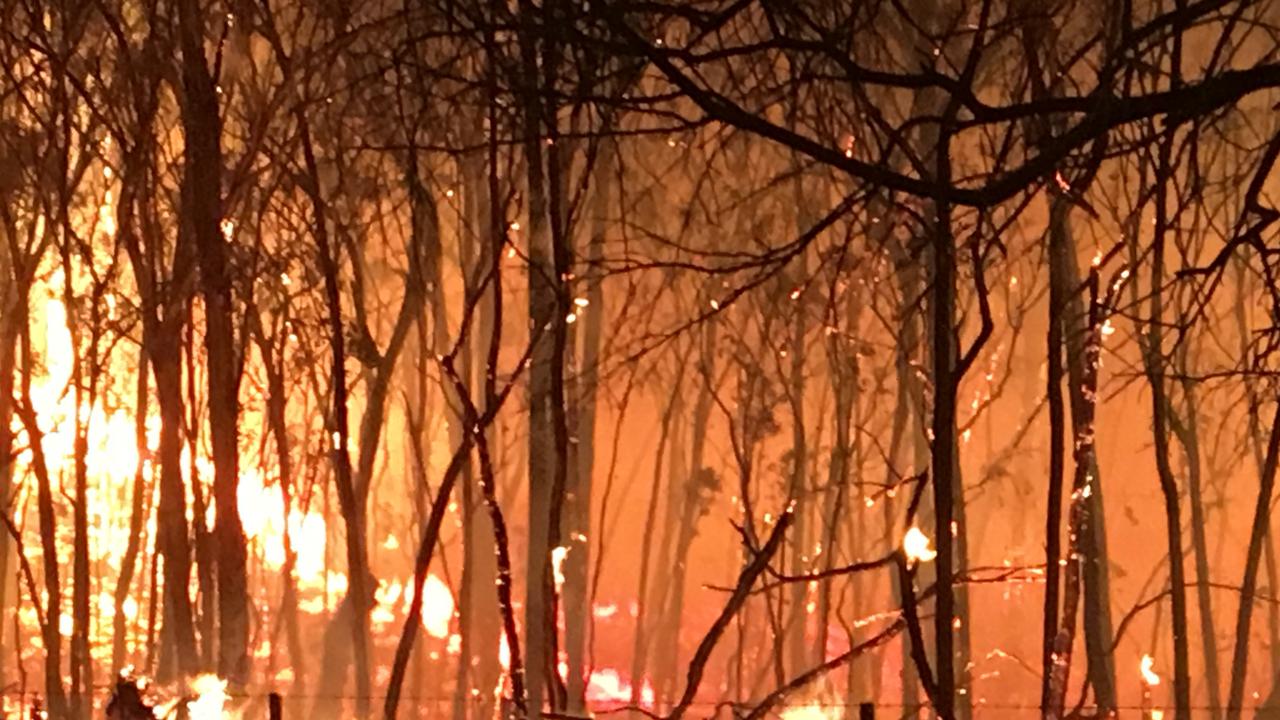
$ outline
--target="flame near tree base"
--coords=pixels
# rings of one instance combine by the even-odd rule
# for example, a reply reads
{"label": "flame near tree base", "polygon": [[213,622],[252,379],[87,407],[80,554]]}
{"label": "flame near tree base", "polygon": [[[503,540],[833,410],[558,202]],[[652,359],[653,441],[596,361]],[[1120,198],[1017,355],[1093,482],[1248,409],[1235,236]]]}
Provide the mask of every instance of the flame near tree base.
{"label": "flame near tree base", "polygon": [[117,678],[116,684],[106,708],[106,715],[109,720],[151,720],[169,718],[178,718],[182,720],[223,720],[227,715],[227,705],[230,697],[227,693],[227,682],[214,674],[200,674],[185,684],[185,692],[170,697],[150,684],[146,679],[133,676],[131,670],[127,670]]}

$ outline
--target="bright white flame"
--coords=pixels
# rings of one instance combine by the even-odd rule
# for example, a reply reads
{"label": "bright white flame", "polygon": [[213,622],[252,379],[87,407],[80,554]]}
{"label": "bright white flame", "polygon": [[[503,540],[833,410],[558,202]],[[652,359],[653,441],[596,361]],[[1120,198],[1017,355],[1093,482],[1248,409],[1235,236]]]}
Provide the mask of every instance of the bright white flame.
{"label": "bright white flame", "polygon": [[931,545],[930,539],[917,527],[912,526],[905,534],[902,543],[903,549],[908,559],[913,562],[928,562],[934,560],[937,554]]}
{"label": "bright white flame", "polygon": [[800,705],[790,706],[781,711],[780,716],[783,720],[837,720],[844,716],[838,707],[828,707],[816,702],[810,702]]}
{"label": "bright white flame", "polygon": [[188,709],[191,720],[222,720],[224,706],[228,697],[226,693],[226,681],[211,674],[202,674],[193,679],[190,684],[190,690],[195,698],[188,703]]}
{"label": "bright white flame", "polygon": [[554,547],[551,553],[551,557],[553,568],[554,579],[557,592],[563,587],[565,581],[565,577],[563,573],[563,565],[570,548],[564,546]]}
{"label": "bright white flame", "polygon": [[1140,670],[1144,684],[1148,686],[1156,686],[1160,684],[1161,680],[1158,674],[1153,671],[1154,659],[1149,655],[1144,655],[1141,660],[1140,665]]}
{"label": "bright white flame", "polygon": [[[631,683],[616,670],[611,668],[601,668],[592,671],[585,692],[587,702],[604,705],[629,703],[633,692]],[[649,681],[645,680],[641,686],[639,696],[641,706],[652,709],[654,702],[654,691]]]}
{"label": "bright white flame", "polygon": [[423,595],[422,624],[427,633],[433,637],[440,638],[447,638],[450,633],[450,624],[454,611],[454,600],[451,592],[447,585],[434,574],[428,574],[424,584]]}

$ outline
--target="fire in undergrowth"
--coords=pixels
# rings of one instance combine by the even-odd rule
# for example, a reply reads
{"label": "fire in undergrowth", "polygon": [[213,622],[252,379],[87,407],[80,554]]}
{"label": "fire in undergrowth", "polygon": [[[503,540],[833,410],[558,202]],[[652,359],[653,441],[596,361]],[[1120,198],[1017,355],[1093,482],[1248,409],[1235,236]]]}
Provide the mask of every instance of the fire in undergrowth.
{"label": "fire in undergrowth", "polygon": [[209,674],[198,675],[190,682],[190,690],[195,698],[187,702],[187,709],[191,720],[222,720],[228,696],[226,692],[227,682],[215,675]]}
{"label": "fire in undergrowth", "polygon": [[844,704],[828,683],[824,683],[779,710],[777,715],[783,720],[841,720],[845,717]]}

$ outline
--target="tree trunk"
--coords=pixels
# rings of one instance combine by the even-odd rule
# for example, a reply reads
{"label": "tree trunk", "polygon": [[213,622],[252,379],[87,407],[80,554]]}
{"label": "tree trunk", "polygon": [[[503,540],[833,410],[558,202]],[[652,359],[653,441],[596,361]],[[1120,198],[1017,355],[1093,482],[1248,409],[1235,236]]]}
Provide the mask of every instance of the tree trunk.
{"label": "tree trunk", "polygon": [[[305,114],[300,111],[297,115],[308,179],[306,187],[312,206],[312,227],[324,282],[329,337],[332,414],[330,421],[335,484],[346,529],[346,556],[350,589],[340,604],[324,634],[319,686],[339,690],[344,686],[348,662],[353,658],[356,690],[355,715],[361,719],[369,717],[371,708],[369,615],[374,599],[371,574],[369,570],[363,503],[353,474],[349,450],[349,413],[346,382],[346,352],[342,308],[338,249],[330,241],[318,168]],[[312,714],[318,717],[335,717],[338,711],[331,698],[317,697]],[[342,637],[348,631],[349,644]]]}
{"label": "tree trunk", "polygon": [[379,353],[376,347],[370,348],[375,356],[365,363],[372,365],[359,429],[358,462],[353,472],[347,447],[347,392],[337,381],[345,382],[345,349],[337,259],[330,251],[325,205],[319,184],[319,176],[309,126],[301,112],[298,116],[303,132],[303,147],[310,180],[308,189],[314,210],[314,233],[325,256],[321,258],[331,308],[329,317],[337,428],[339,495],[340,505],[346,502],[342,486],[351,481],[351,508],[342,510],[348,526],[348,568],[360,567],[363,576],[359,583],[353,578],[347,595],[365,599],[357,606],[347,602],[348,614],[342,623],[336,614],[325,634],[339,636],[348,629],[361,636],[352,655],[339,651],[322,661],[319,683],[323,687],[342,687],[349,659],[356,661],[357,713],[363,718],[369,711],[369,657],[368,614],[372,608],[375,578],[368,574],[367,506],[371,490],[392,379],[411,330],[422,314],[425,288],[424,265],[430,253],[439,253],[439,226],[436,205],[417,177],[416,157],[411,153],[404,177],[410,202],[412,232],[406,250],[408,265],[402,299],[386,349]]}
{"label": "tree trunk", "polygon": [[604,249],[616,158],[613,140],[606,138],[601,140],[592,176],[593,218],[587,245],[587,273],[594,276],[586,284],[586,306],[577,310],[582,325],[581,360],[576,379],[574,405],[577,412],[575,465],[571,485],[566,492],[568,523],[565,529],[571,548],[565,561],[564,583],[565,650],[568,668],[568,712],[581,715],[585,709],[588,631],[592,614],[588,596],[589,584],[591,520],[601,343],[603,334],[604,308],[603,277],[594,277],[596,273],[603,274]]}
{"label": "tree trunk", "polygon": [[[926,436],[927,410],[916,364],[921,340],[921,322],[912,307],[915,298],[919,297],[923,287],[917,260],[912,255],[912,248],[893,242],[895,274],[903,301],[899,309],[899,334],[895,349],[896,398],[891,426],[889,462],[896,465],[903,436],[909,436],[912,448],[912,472],[922,472],[929,462],[929,448]],[[915,719],[919,714],[920,681],[918,670],[910,659],[916,656],[911,633],[903,633],[901,641],[901,703],[906,717]],[[887,500],[882,503],[887,547],[896,547],[902,538],[897,537],[893,502]],[[894,607],[903,607],[912,588],[901,583],[901,573],[891,573],[890,582]],[[886,470],[885,487],[898,481],[897,466],[891,466]]]}
{"label": "tree trunk", "polygon": [[1191,512],[1191,530],[1196,579],[1197,614],[1199,620],[1205,677],[1208,693],[1211,720],[1222,715],[1221,690],[1216,632],[1211,594],[1212,577],[1209,568],[1210,562],[1207,537],[1207,520],[1202,487],[1202,465],[1199,440],[1199,419],[1194,381],[1190,379],[1192,370],[1187,367],[1184,343],[1182,354],[1182,373],[1183,405],[1185,409],[1185,420],[1181,420],[1170,408],[1169,422],[1185,453],[1187,473],[1187,498]]}
{"label": "tree trunk", "polygon": [[[482,498],[476,491],[469,465],[461,486],[461,511],[463,526],[463,570],[458,610],[461,640],[454,720],[466,720],[463,707],[473,706],[473,719],[488,720],[493,714],[494,692],[502,672],[498,659],[501,626],[493,620],[500,616],[495,590],[497,575],[493,529]],[[491,213],[485,178],[484,156],[466,156],[461,162],[465,237],[459,237],[460,257],[475,255],[474,261],[464,259],[463,273],[466,284],[466,296],[478,315],[473,336],[464,339],[470,349],[463,351],[478,358],[483,356],[484,344],[492,334],[494,325],[493,283],[486,285],[482,292],[477,286],[479,278],[494,264],[494,251],[486,240],[497,241],[501,238],[486,238],[492,226],[487,216]],[[486,363],[468,362],[464,365],[470,368],[472,388],[482,388]],[[468,247],[474,243],[479,252],[471,253]],[[460,414],[455,422],[463,429]],[[476,389],[473,399],[483,394]]]}
{"label": "tree trunk", "polygon": [[[23,425],[28,434],[33,468],[37,483],[37,507],[42,551],[45,600],[44,623],[41,628],[45,654],[45,687],[48,711],[54,717],[63,717],[67,710],[67,700],[62,677],[61,654],[62,644],[60,626],[62,612],[60,571],[57,544],[57,526],[51,479],[42,447],[43,437],[33,408],[27,403],[19,411]],[[24,363],[22,369],[23,397],[30,400],[31,352],[29,325],[22,337]],[[29,308],[24,301],[20,317],[29,317]],[[38,599],[33,597],[33,603],[38,603]]]}
{"label": "tree trunk", "polygon": [[[171,631],[177,671],[186,676],[195,675],[199,666],[192,605],[189,593],[191,566],[191,550],[188,532],[186,491],[181,469],[183,408],[178,330],[170,321],[161,327],[157,320],[144,330],[144,345],[148,350],[155,381],[161,420],[159,439],[160,479],[159,511],[157,517],[157,544],[163,563],[164,627]],[[162,673],[157,676],[163,682],[174,679]]]}
{"label": "tree trunk", "polygon": [[650,560],[653,539],[657,532],[657,510],[662,493],[663,460],[670,435],[673,418],[678,414],[681,403],[680,390],[683,378],[683,364],[678,369],[671,396],[667,400],[660,424],[659,437],[654,452],[654,473],[641,543],[639,575],[639,585],[635,596],[637,603],[630,670],[631,692],[630,702],[634,705],[641,705],[651,629],[648,617],[650,600],[659,596],[649,589],[650,577]]}
{"label": "tree trunk", "polygon": [[[812,545],[809,535],[809,517],[818,506],[810,501],[807,474],[809,458],[805,411],[805,366],[807,329],[804,293],[791,302],[792,318],[790,332],[788,394],[792,407],[792,434],[790,490],[788,494],[795,501],[791,558],[792,573],[799,574],[806,572]],[[806,636],[809,614],[807,610],[809,583],[793,583],[790,589],[786,659],[792,675],[803,671],[809,652]],[[789,293],[798,291],[808,280],[807,255],[802,255],[793,262],[796,266],[792,283],[796,290],[785,290]],[[797,234],[807,232],[809,224],[804,204],[799,204]],[[797,181],[798,195],[803,196],[802,174]]]}
{"label": "tree trunk", "polygon": [[[687,477],[680,487],[672,483],[671,490],[682,498],[676,543],[671,565],[672,578],[668,586],[668,594],[658,630],[658,647],[655,675],[658,679],[654,689],[657,697],[674,698],[676,669],[680,667],[679,643],[684,604],[684,594],[688,571],[688,556],[700,519],[708,513],[718,485],[718,480],[711,470],[703,468]],[[673,460],[683,456],[673,453]]]}
{"label": "tree trunk", "polygon": [[[89,413],[77,413],[73,423],[74,449],[73,559],[72,564],[73,595],[72,600],[72,636],[70,640],[70,700],[68,709],[71,717],[80,720],[88,720],[92,707],[91,699],[93,681],[90,648],[92,625],[90,610],[91,581],[90,574],[88,506],[89,502],[87,457],[88,451]],[[87,387],[80,360],[76,359],[73,363],[71,381],[74,387],[73,397],[76,408],[93,407],[94,393],[92,387]],[[75,303],[68,282],[65,298],[69,328],[71,332],[73,352],[78,354],[82,348]],[[85,352],[92,354],[94,339],[89,339]]]}
{"label": "tree trunk", "polygon": [[283,348],[277,354],[272,347],[274,339],[266,336],[259,326],[257,341],[268,382],[266,402],[266,416],[267,426],[275,442],[277,468],[283,503],[283,523],[284,565],[281,571],[284,587],[279,612],[284,628],[293,678],[291,693],[296,696],[305,693],[307,662],[302,646],[298,618],[298,596],[296,570],[297,554],[290,526],[290,518],[296,499],[293,483],[293,465],[287,425],[287,392],[284,379]]}
{"label": "tree trunk", "polygon": [[[389,681],[384,709],[384,719],[395,720],[398,710],[399,696],[415,639],[421,632],[422,615],[424,596],[422,590],[425,586],[432,557],[439,538],[441,525],[453,494],[453,486],[468,464],[472,445],[475,438],[483,429],[472,428],[465,441],[456,447],[454,456],[442,478],[439,490],[430,508],[429,516],[425,518],[415,557],[413,586],[415,590],[398,643]],[[477,417],[471,420],[476,424],[481,422]]]}
{"label": "tree trunk", "polygon": [[1047,341],[1047,393],[1049,412],[1050,451],[1048,472],[1045,529],[1045,588],[1042,633],[1041,670],[1041,711],[1044,718],[1058,711],[1051,682],[1056,664],[1055,640],[1058,634],[1061,566],[1062,516],[1063,487],[1065,468],[1065,412],[1062,385],[1064,376],[1063,357],[1063,312],[1066,298],[1071,291],[1061,261],[1067,249],[1058,247],[1066,238],[1063,225],[1068,207],[1067,203],[1053,202],[1050,211],[1050,278]]}
{"label": "tree trunk", "polygon": [[678,642],[680,620],[669,615],[672,608],[671,600],[685,578],[677,562],[679,539],[685,532],[685,485],[687,481],[686,437],[688,422],[686,417],[685,400],[681,398],[672,417],[667,448],[662,512],[658,515],[661,538],[654,560],[655,573],[652,577],[652,591],[650,601],[650,619],[646,631],[651,648],[648,674],[651,678],[656,702],[668,701],[676,670],[673,644]]}
{"label": "tree trunk", "polygon": [[550,669],[556,663],[552,649],[555,633],[550,561],[553,525],[559,525],[551,514],[559,512],[554,495],[558,477],[565,468],[557,466],[557,459],[563,456],[558,443],[556,417],[564,411],[555,407],[555,387],[564,368],[556,366],[557,343],[554,338],[538,338],[541,332],[549,330],[557,337],[563,332],[564,313],[557,314],[561,281],[556,270],[552,217],[555,210],[549,196],[549,181],[544,154],[555,158],[555,152],[543,153],[544,112],[539,76],[538,23],[532,3],[525,0],[520,3],[522,71],[522,125],[528,201],[528,315],[534,346],[530,356],[528,390],[528,538],[526,560],[525,634],[527,703],[530,720],[541,720],[548,686],[553,682]]}
{"label": "tree trunk", "polygon": [[[1234,305],[1234,312],[1240,344],[1239,356],[1245,364],[1251,363],[1250,350],[1252,344],[1247,313],[1249,268],[1246,261],[1241,260],[1235,264],[1237,293]],[[1245,385],[1247,402],[1249,406],[1248,429],[1250,450],[1259,479],[1266,477],[1266,453],[1268,444],[1263,435],[1259,417],[1260,403],[1255,382],[1246,378]],[[1271,688],[1262,705],[1274,710],[1280,697],[1280,605],[1268,602],[1268,629]],[[1275,550],[1275,535],[1268,520],[1265,530],[1266,536],[1262,543],[1264,563],[1267,574],[1267,594],[1275,598],[1280,577]]]}
{"label": "tree trunk", "polygon": [[[837,329],[826,340],[828,368],[834,401],[833,418],[833,436],[828,465],[827,486],[823,494],[820,548],[821,570],[830,571],[835,565],[837,554],[836,548],[841,538],[840,525],[844,519],[844,507],[846,503],[852,451],[851,431],[859,363],[854,350],[839,338],[841,330]],[[832,582],[822,582],[818,588],[815,612],[817,634],[808,658],[808,663],[815,664],[824,662],[832,608]],[[895,448],[891,448],[888,455],[891,459]]]}
{"label": "tree trunk", "polygon": [[132,583],[144,537],[144,526],[149,507],[150,490],[145,480],[145,468],[148,448],[146,423],[149,405],[148,363],[144,349],[138,357],[137,389],[135,403],[135,442],[139,458],[135,467],[131,501],[130,530],[113,597],[113,638],[111,668],[111,677],[117,677],[126,661],[128,634],[129,629],[124,607],[132,588]]}
{"label": "tree trunk", "polygon": [[[0,227],[0,501],[8,508],[14,490],[12,454],[13,439],[12,424],[14,414],[13,395],[15,387],[16,356],[20,314],[23,304],[17,294],[19,285],[13,273],[13,259],[9,252],[9,241],[13,228],[7,225]],[[4,656],[4,631],[8,609],[8,563],[12,552],[10,535],[6,532],[0,532],[0,657]],[[6,665],[0,665],[0,686],[7,686]],[[15,592],[15,611],[20,602],[21,592]]]}
{"label": "tree trunk", "polygon": [[216,550],[213,533],[208,526],[209,502],[198,462],[201,432],[199,385],[199,378],[195,371],[197,351],[194,336],[194,321],[192,309],[189,305],[185,326],[183,357],[185,361],[186,404],[186,438],[188,475],[192,502],[192,534],[198,602],[194,610],[197,633],[199,643],[201,672],[216,671],[218,596]]}
{"label": "tree trunk", "polygon": [[1235,629],[1235,645],[1231,670],[1230,685],[1225,718],[1229,720],[1240,720],[1250,649],[1250,629],[1257,585],[1257,572],[1262,552],[1262,545],[1267,539],[1277,467],[1280,462],[1280,404],[1278,404],[1269,437],[1266,455],[1262,468],[1242,580]]}
{"label": "tree trunk", "polygon": [[[953,527],[955,520],[957,451],[955,417],[958,380],[956,371],[955,312],[956,254],[951,225],[951,210],[948,203],[939,200],[934,205],[929,231],[932,253],[932,289],[930,295],[932,372],[934,388],[931,459],[937,555],[936,559],[937,589],[934,629],[936,652],[937,713],[942,720],[955,719],[956,687],[954,624],[956,613],[956,600],[953,583],[957,555]],[[936,182],[944,186],[950,182],[950,138],[942,132],[935,147]]]}
{"label": "tree trunk", "polygon": [[[1083,569],[1084,633],[1086,647],[1088,677],[1100,715],[1113,713],[1117,706],[1114,661],[1112,655],[1113,633],[1110,609],[1109,574],[1103,484],[1095,453],[1090,455],[1091,494],[1087,499],[1089,520],[1080,550],[1087,556]],[[1088,370],[1083,365],[1086,314],[1078,294],[1081,282],[1070,221],[1071,201],[1056,194],[1050,201],[1049,254],[1051,288],[1056,283],[1059,300],[1057,306],[1059,342],[1066,347],[1066,370],[1073,436],[1079,436],[1089,403],[1082,390]],[[1037,17],[1024,24],[1023,30],[1028,62],[1034,65],[1033,96],[1038,99],[1057,89],[1059,85],[1039,77],[1041,62],[1050,74],[1059,66],[1049,39],[1053,30],[1045,30]],[[1060,526],[1060,514],[1046,519],[1047,525]],[[1056,402],[1051,394],[1050,423],[1054,422]],[[1046,135],[1051,122],[1032,130]],[[1048,673],[1042,679],[1042,701],[1047,690]],[[1049,584],[1049,592],[1057,593],[1056,578]],[[1050,482],[1061,486],[1061,481],[1053,478],[1052,458]],[[1051,652],[1047,635],[1042,653]],[[1052,430],[1060,443],[1063,430]],[[1051,627],[1046,616],[1044,626],[1047,633]],[[1060,543],[1060,538],[1051,538],[1049,543]]]}
{"label": "tree trunk", "polygon": [[1144,365],[1152,391],[1152,410],[1154,450],[1160,488],[1164,501],[1170,581],[1172,633],[1175,666],[1173,682],[1175,701],[1175,720],[1190,720],[1191,708],[1185,573],[1181,530],[1179,489],[1170,463],[1168,409],[1165,380],[1166,364],[1163,355],[1162,329],[1163,315],[1164,254],[1169,222],[1167,211],[1167,187],[1173,180],[1169,165],[1173,139],[1171,134],[1161,140],[1154,198],[1155,222],[1151,252],[1152,258],[1150,301],[1150,314],[1144,352]]}
{"label": "tree trunk", "polygon": [[663,542],[657,556],[660,566],[671,572],[656,585],[653,601],[658,609],[657,622],[652,628],[656,650],[651,674],[656,699],[669,699],[672,694],[678,667],[680,633],[683,623],[683,600],[688,571],[687,556],[697,523],[705,509],[692,507],[708,500],[700,497],[702,489],[714,493],[718,482],[712,470],[703,466],[707,431],[714,398],[713,393],[717,326],[714,320],[708,320],[700,332],[701,345],[698,350],[699,383],[689,427],[690,442],[687,460],[683,448],[683,400],[675,415],[667,490],[667,505],[663,523]]}
{"label": "tree trunk", "polygon": [[217,92],[204,55],[204,20],[196,0],[180,0],[178,8],[182,56],[182,120],[184,132],[184,169],[182,198],[185,220],[195,242],[201,292],[204,302],[208,401],[214,476],[213,490],[216,518],[213,532],[216,548],[218,627],[217,673],[238,688],[249,681],[249,608],[246,567],[247,549],[237,502],[238,468],[238,403],[240,371],[234,335],[232,296],[225,238],[222,231],[221,182],[222,173],[221,128]]}
{"label": "tree trunk", "polygon": [[1096,429],[1094,425],[1100,354],[1100,319],[1098,315],[1098,281],[1095,273],[1090,280],[1090,311],[1087,322],[1087,334],[1084,340],[1085,356],[1081,359],[1085,369],[1083,392],[1085,400],[1080,419],[1080,425],[1074,434],[1073,453],[1074,468],[1069,516],[1066,572],[1062,584],[1063,597],[1060,622],[1055,633],[1047,667],[1049,676],[1043,707],[1044,717],[1057,720],[1064,716],[1064,701],[1068,683],[1076,632],[1077,616],[1083,581],[1083,571],[1089,561],[1080,548],[1088,536],[1091,520],[1089,498],[1093,491],[1090,470],[1096,463],[1095,448]]}

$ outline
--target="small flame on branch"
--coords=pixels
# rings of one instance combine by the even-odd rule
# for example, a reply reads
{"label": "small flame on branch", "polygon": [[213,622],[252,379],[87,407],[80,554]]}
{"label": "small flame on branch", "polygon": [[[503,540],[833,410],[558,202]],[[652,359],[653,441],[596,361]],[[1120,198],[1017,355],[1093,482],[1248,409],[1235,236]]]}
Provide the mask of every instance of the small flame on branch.
{"label": "small flame on branch", "polygon": [[903,537],[902,546],[909,561],[913,563],[933,561],[937,554],[931,545],[931,540],[918,527],[912,526]]}

